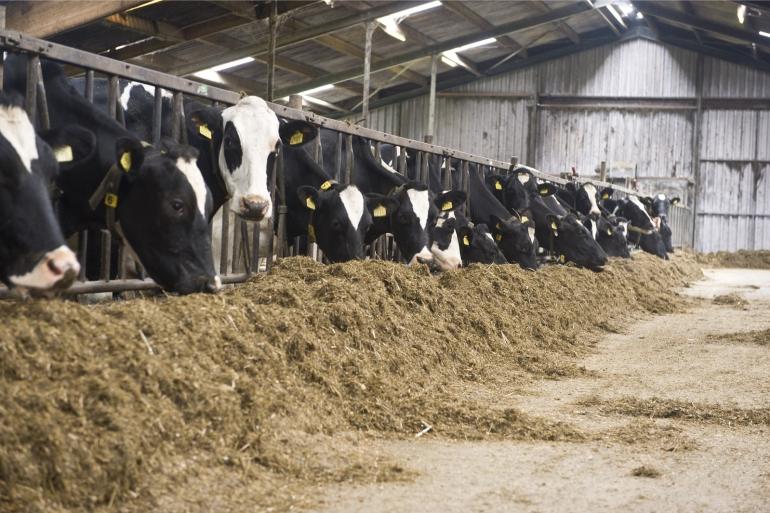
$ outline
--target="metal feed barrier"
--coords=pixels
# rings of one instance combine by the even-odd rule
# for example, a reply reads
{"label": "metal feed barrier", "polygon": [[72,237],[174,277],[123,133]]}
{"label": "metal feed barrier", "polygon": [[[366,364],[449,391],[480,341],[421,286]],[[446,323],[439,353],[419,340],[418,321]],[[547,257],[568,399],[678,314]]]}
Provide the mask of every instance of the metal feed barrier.
{"label": "metal feed barrier", "polygon": [[[35,127],[42,130],[49,128],[50,122],[40,64],[41,57],[83,70],[85,77],[84,95],[92,103],[96,73],[106,76],[108,83],[108,112],[118,123],[125,124],[118,107],[120,78],[147,84],[155,88],[152,127],[152,142],[157,143],[161,137],[162,102],[164,89],[172,94],[172,138],[185,143],[187,138],[183,106],[185,95],[215,105],[234,105],[242,96],[234,92],[28,36],[16,31],[0,29],[0,47],[6,51],[28,54],[26,109]],[[428,161],[431,156],[458,159],[460,172],[458,183],[453,183],[451,169],[443,170],[442,182],[446,187],[468,191],[470,164],[474,163],[481,174],[507,174],[515,159],[505,162],[401,137],[276,104],[269,103],[279,117],[291,120],[301,120],[338,132],[336,179],[341,183],[349,183],[353,172],[352,151],[347,152],[348,159],[342,164],[340,157],[343,146],[352,150],[353,135],[370,140],[377,158],[383,143],[410,150],[415,156],[420,179],[428,183]],[[278,222],[278,237],[269,237],[265,257],[260,256],[260,231],[258,223],[251,226],[237,218],[232,228],[226,205],[223,217],[221,247],[213,249],[220,258],[220,273],[223,283],[237,283],[245,281],[255,272],[270,271],[275,259],[289,254],[285,233],[286,208],[284,198],[293,191],[284,191],[282,161],[279,151],[271,175],[270,191],[277,213],[268,224],[266,233],[273,233],[273,219]],[[158,288],[151,279],[132,279],[127,277],[125,252],[122,244],[118,244],[118,279],[111,278],[112,234],[105,230],[101,234],[99,279],[87,280],[86,257],[90,241],[87,232],[79,233],[76,245],[82,271],[79,280],[64,293],[71,294],[141,290]],[[671,217],[675,240],[686,243],[685,236],[690,230],[686,216],[675,214],[679,207],[675,207]],[[392,257],[398,250],[385,235],[373,245],[369,254],[374,257]],[[533,171],[536,177],[563,185],[569,181],[556,175]],[[601,181],[589,180],[597,186],[612,186],[617,192],[633,195],[636,191]],[[406,155],[402,150],[394,168],[400,173],[406,174]],[[319,137],[315,143],[315,159],[321,160],[320,141]],[[0,298],[7,296],[8,291],[0,288]],[[0,57],[0,87],[2,83],[2,57]],[[322,257],[311,247],[307,253]]]}

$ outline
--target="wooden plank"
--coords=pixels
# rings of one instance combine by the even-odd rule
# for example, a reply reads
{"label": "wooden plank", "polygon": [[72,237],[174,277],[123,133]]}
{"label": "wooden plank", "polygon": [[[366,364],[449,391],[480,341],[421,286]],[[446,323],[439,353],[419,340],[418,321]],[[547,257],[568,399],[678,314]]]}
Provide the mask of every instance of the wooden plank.
{"label": "wooden plank", "polygon": [[[561,21],[558,21],[554,23],[561,33],[569,39],[575,44],[579,44],[581,40],[580,35],[565,22]],[[533,6],[541,11],[546,13],[551,11],[551,9],[547,3],[539,0],[532,2]]]}
{"label": "wooden plank", "polygon": [[141,4],[146,0],[106,0],[98,1],[78,0],[65,2],[48,0],[31,2],[12,2],[7,6],[6,15],[6,28],[17,30],[31,36],[46,38],[90,23]]}
{"label": "wooden plank", "polygon": [[[474,11],[464,2],[457,0],[444,0],[442,4],[445,8],[463,18],[480,29],[487,30],[494,28],[494,25]],[[514,40],[507,36],[500,36],[497,39],[500,44],[512,51],[519,50],[519,54],[526,56],[526,50]]]}
{"label": "wooden plank", "polygon": [[158,21],[151,21],[132,14],[124,13],[118,13],[105,18],[105,21],[110,24],[119,26],[149,37],[154,37],[175,42],[182,42],[187,40],[182,30],[169,23]]}

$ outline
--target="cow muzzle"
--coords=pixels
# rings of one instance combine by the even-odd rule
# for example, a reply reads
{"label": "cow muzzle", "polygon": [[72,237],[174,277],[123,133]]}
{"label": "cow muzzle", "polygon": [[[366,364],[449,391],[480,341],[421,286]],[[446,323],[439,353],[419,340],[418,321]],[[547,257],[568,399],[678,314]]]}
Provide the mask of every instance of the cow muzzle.
{"label": "cow muzzle", "polygon": [[35,290],[66,289],[74,282],[80,271],[80,265],[75,254],[67,246],[62,246],[45,254],[30,272],[21,276],[11,276],[9,281],[16,286]]}
{"label": "cow muzzle", "polygon": [[270,200],[256,195],[250,195],[248,196],[243,196],[237,206],[235,213],[237,215],[248,221],[259,221],[263,219],[270,218],[272,214],[272,204]]}
{"label": "cow muzzle", "polygon": [[421,251],[415,254],[410,261],[408,265],[423,264],[431,264],[433,261],[433,256],[431,252],[425,247]]}

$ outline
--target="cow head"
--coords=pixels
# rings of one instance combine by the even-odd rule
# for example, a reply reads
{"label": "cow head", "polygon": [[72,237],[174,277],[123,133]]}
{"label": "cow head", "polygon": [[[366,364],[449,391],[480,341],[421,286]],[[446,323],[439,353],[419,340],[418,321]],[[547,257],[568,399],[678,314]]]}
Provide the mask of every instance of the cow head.
{"label": "cow head", "polygon": [[438,212],[435,224],[430,225],[431,253],[433,257],[433,264],[435,269],[443,271],[459,268],[463,261],[456,231],[457,225],[455,210],[465,202],[467,196],[463,191],[449,190],[436,195],[433,199],[433,203]]}
{"label": "cow head", "polygon": [[638,196],[632,195],[626,199],[620,201],[619,206],[618,213],[628,220],[631,226],[644,230],[651,230],[656,229],[645,205]]}
{"label": "cow head", "polygon": [[579,266],[598,271],[607,263],[607,255],[593,237],[591,233],[580,221],[575,215],[571,214],[562,217],[550,214],[545,217],[553,238],[553,246],[559,257],[560,261],[564,262],[571,261]]}
{"label": "cow head", "polygon": [[625,227],[620,226],[619,223],[614,224],[602,215],[595,219],[588,216],[583,217],[583,223],[609,257],[615,257],[630,258],[630,254],[625,234]]}
{"label": "cow head", "polygon": [[68,287],[78,275],[80,266],[74,254],[66,245],[52,207],[48,189],[57,172],[57,162],[50,147],[37,137],[19,98],[0,95],[0,280],[8,286],[36,290],[45,290]]}
{"label": "cow head", "polygon": [[330,262],[339,262],[364,258],[364,245],[365,235],[373,223],[372,209],[377,215],[395,207],[392,199],[380,196],[369,198],[361,193],[355,185],[343,186],[326,181],[319,189],[309,186],[299,187],[297,191],[300,201],[311,213],[308,226],[308,236],[317,243]]}
{"label": "cow head", "polygon": [[512,173],[506,176],[496,175],[490,175],[485,178],[487,185],[504,206],[512,211],[521,212],[529,208],[530,189],[537,184],[534,177],[527,169],[514,169]]}
{"label": "cow head", "polygon": [[214,271],[211,247],[211,237],[207,220],[211,214],[212,200],[196,162],[197,152],[194,148],[165,140],[162,151],[145,148],[134,139],[122,138],[116,141],[116,160],[123,172],[117,205],[118,228],[130,249],[152,278],[165,289],[183,294],[195,292],[216,292],[222,284]]}
{"label": "cow head", "polygon": [[678,204],[680,201],[679,197],[668,198],[666,194],[660,193],[652,198],[651,209],[653,216],[663,218],[661,219],[667,220],[669,212],[670,206]]}
{"label": "cow head", "polygon": [[579,213],[590,216],[593,219],[599,219],[601,212],[597,204],[598,194],[596,187],[590,183],[584,183],[578,186],[572,182],[567,184],[568,188],[571,185],[574,190],[575,208]]}
{"label": "cow head", "polygon": [[486,224],[481,223],[473,226],[467,225],[460,228],[459,231],[460,244],[463,262],[466,266],[472,263],[495,264],[503,264],[507,263],[506,258],[496,243]]}
{"label": "cow head", "polygon": [[537,255],[537,241],[535,237],[535,227],[528,211],[525,211],[519,219],[513,217],[507,220],[503,220],[496,216],[490,216],[491,234],[509,263],[518,263],[523,269],[534,270],[538,268]]}

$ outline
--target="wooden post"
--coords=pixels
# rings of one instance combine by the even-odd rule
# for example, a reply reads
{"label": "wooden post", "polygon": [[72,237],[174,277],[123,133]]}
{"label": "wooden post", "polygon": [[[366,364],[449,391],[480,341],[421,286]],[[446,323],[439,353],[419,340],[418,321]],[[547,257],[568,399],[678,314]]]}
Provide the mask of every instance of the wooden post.
{"label": "wooden post", "polygon": [[430,85],[428,119],[427,130],[424,139],[426,143],[433,143],[435,131],[435,112],[436,92],[437,70],[438,55],[434,53],[431,57]]}
{"label": "wooden post", "polygon": [[691,237],[691,247],[695,250],[697,239],[698,208],[699,204],[698,198],[701,187],[701,181],[700,148],[702,133],[702,105],[703,83],[703,55],[698,53],[696,63],[696,79],[695,83],[696,93],[696,109],[693,115],[693,144],[692,142],[693,159],[694,192],[693,199]]}
{"label": "wooden post", "polygon": [[599,180],[603,182],[607,181],[606,180],[606,161],[601,161],[600,165],[599,176]]}
{"label": "wooden post", "polygon": [[365,24],[365,38],[364,61],[363,88],[363,97],[362,108],[363,126],[368,126],[369,119],[369,96],[370,86],[371,64],[372,39],[373,33],[376,27],[375,22],[371,21]]}
{"label": "wooden post", "polygon": [[300,95],[290,95],[289,100],[289,107],[294,109],[301,110],[303,106],[303,97]]}
{"label": "wooden post", "polygon": [[39,125],[37,121],[37,92],[38,72],[40,68],[39,63],[39,57],[36,55],[30,55],[28,58],[26,74],[27,75],[26,92],[26,100],[25,105],[28,116],[33,126],[39,129]]}
{"label": "wooden post", "polygon": [[276,42],[278,29],[277,25],[278,19],[277,9],[278,5],[277,0],[273,0],[270,5],[269,26],[268,55],[268,60],[267,64],[268,69],[266,98],[269,102],[273,100],[274,92]]}
{"label": "wooden post", "polygon": [[[4,73],[4,52],[0,52],[0,91],[4,90],[3,89]],[[5,28],[6,24],[6,6],[2,5],[0,8],[0,28]]]}

